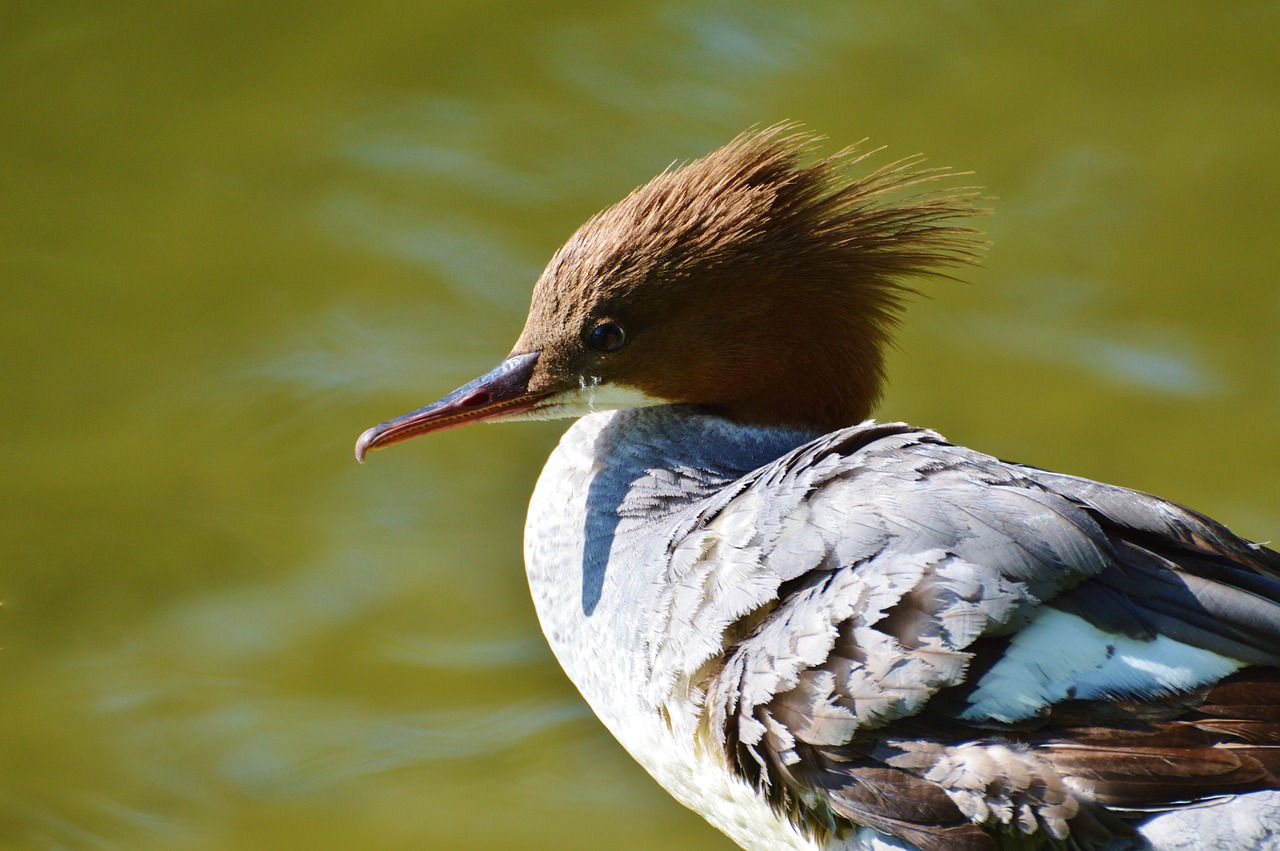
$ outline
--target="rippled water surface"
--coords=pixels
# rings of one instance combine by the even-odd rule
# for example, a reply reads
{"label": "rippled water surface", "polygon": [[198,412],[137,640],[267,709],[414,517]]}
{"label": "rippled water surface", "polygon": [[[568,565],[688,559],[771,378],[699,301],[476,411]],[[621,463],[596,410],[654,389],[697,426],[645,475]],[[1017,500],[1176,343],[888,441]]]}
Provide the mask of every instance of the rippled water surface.
{"label": "rippled water surface", "polygon": [[355,465],[350,448],[362,428],[433,399],[497,362],[515,340],[540,265],[582,219],[673,161],[703,153],[750,125],[797,118],[841,145],[859,140],[969,170],[992,196],[989,260],[962,283],[935,283],[907,318],[881,417],[908,419],[1002,456],[1107,479],[1184,500],[1258,539],[1280,538],[1280,212],[1278,3],[1125,4],[640,2],[636,3],[11,3],[0,16],[0,327],[3,511],[0,515],[0,847],[29,849],[728,848],[728,842],[664,796],[592,719],[545,649],[524,584],[519,540],[527,494],[561,424],[479,427],[440,434]]}

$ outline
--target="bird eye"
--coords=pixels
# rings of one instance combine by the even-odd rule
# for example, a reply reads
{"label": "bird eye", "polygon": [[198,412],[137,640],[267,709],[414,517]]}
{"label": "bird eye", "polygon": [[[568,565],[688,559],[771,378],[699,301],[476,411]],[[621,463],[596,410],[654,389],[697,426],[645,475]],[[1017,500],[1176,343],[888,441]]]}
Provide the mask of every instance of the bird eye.
{"label": "bird eye", "polygon": [[598,352],[609,353],[618,351],[626,343],[626,335],[622,328],[617,324],[606,322],[598,325],[591,330],[587,337],[588,346]]}

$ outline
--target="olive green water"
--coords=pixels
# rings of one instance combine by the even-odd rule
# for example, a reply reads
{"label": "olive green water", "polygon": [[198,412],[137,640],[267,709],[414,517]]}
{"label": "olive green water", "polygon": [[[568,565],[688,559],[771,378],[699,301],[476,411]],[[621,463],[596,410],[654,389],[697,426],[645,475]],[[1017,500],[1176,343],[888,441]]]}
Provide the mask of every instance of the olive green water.
{"label": "olive green water", "polygon": [[1280,58],[1280,4],[1272,3],[730,3],[9,3],[0,10],[0,349],[0,448],[0,847],[20,849],[714,849],[729,843],[658,790],[591,717],[546,651],[525,590],[519,545],[525,500],[560,424],[478,427],[425,438],[354,464],[351,444],[364,427],[429,401],[497,362],[514,340],[539,266],[582,219],[671,162],[709,150],[749,125],[799,118],[840,145],[862,139],[972,171],[994,197],[989,261],[963,284],[933,283],[904,328],[882,417],[908,419],[1002,456],[1156,491],[1209,512],[1256,539],[1280,538]]}

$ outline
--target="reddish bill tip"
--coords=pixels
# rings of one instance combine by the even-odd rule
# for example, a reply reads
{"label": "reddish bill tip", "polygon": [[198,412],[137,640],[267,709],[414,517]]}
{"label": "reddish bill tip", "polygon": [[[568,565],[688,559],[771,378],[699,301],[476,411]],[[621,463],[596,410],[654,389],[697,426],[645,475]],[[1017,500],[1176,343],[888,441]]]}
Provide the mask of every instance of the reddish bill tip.
{"label": "reddish bill tip", "polygon": [[358,462],[363,463],[365,456],[369,450],[370,446],[379,434],[379,426],[375,426],[364,431],[359,437],[355,445],[355,457]]}

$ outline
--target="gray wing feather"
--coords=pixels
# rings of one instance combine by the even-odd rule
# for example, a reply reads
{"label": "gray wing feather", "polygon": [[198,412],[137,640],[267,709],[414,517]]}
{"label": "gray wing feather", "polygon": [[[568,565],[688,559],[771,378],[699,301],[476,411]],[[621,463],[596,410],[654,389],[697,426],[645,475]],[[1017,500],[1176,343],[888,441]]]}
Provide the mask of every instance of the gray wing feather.
{"label": "gray wing feather", "polygon": [[[1048,603],[1116,633],[1147,641],[1161,634],[1251,664],[1280,664],[1280,555],[1240,539],[1202,515],[1148,495],[1005,462],[949,444],[932,433],[892,423],[847,429],[814,441],[743,478],[679,520],[670,537],[662,596],[646,636],[653,698],[701,692],[709,725],[742,774],[762,786],[778,807],[804,809],[819,789],[830,803],[845,800],[863,823],[880,819],[894,835],[907,836],[912,801],[882,794],[885,772],[899,771],[903,789],[949,773],[938,766],[982,765],[980,748],[962,752],[942,742],[918,752],[935,754],[933,765],[900,766],[873,759],[874,740],[914,722],[939,692],[965,683],[981,640],[1007,639]],[[1028,754],[1019,799],[973,798],[1005,781],[970,777],[947,792],[966,812],[947,822],[935,800],[928,818],[952,831],[976,812],[1008,814],[1005,823],[1062,837],[1067,814],[1089,822],[1100,841],[1121,830],[1085,803],[1064,796],[1047,761]],[[911,835],[934,830],[944,848],[943,828],[912,826]]]}

